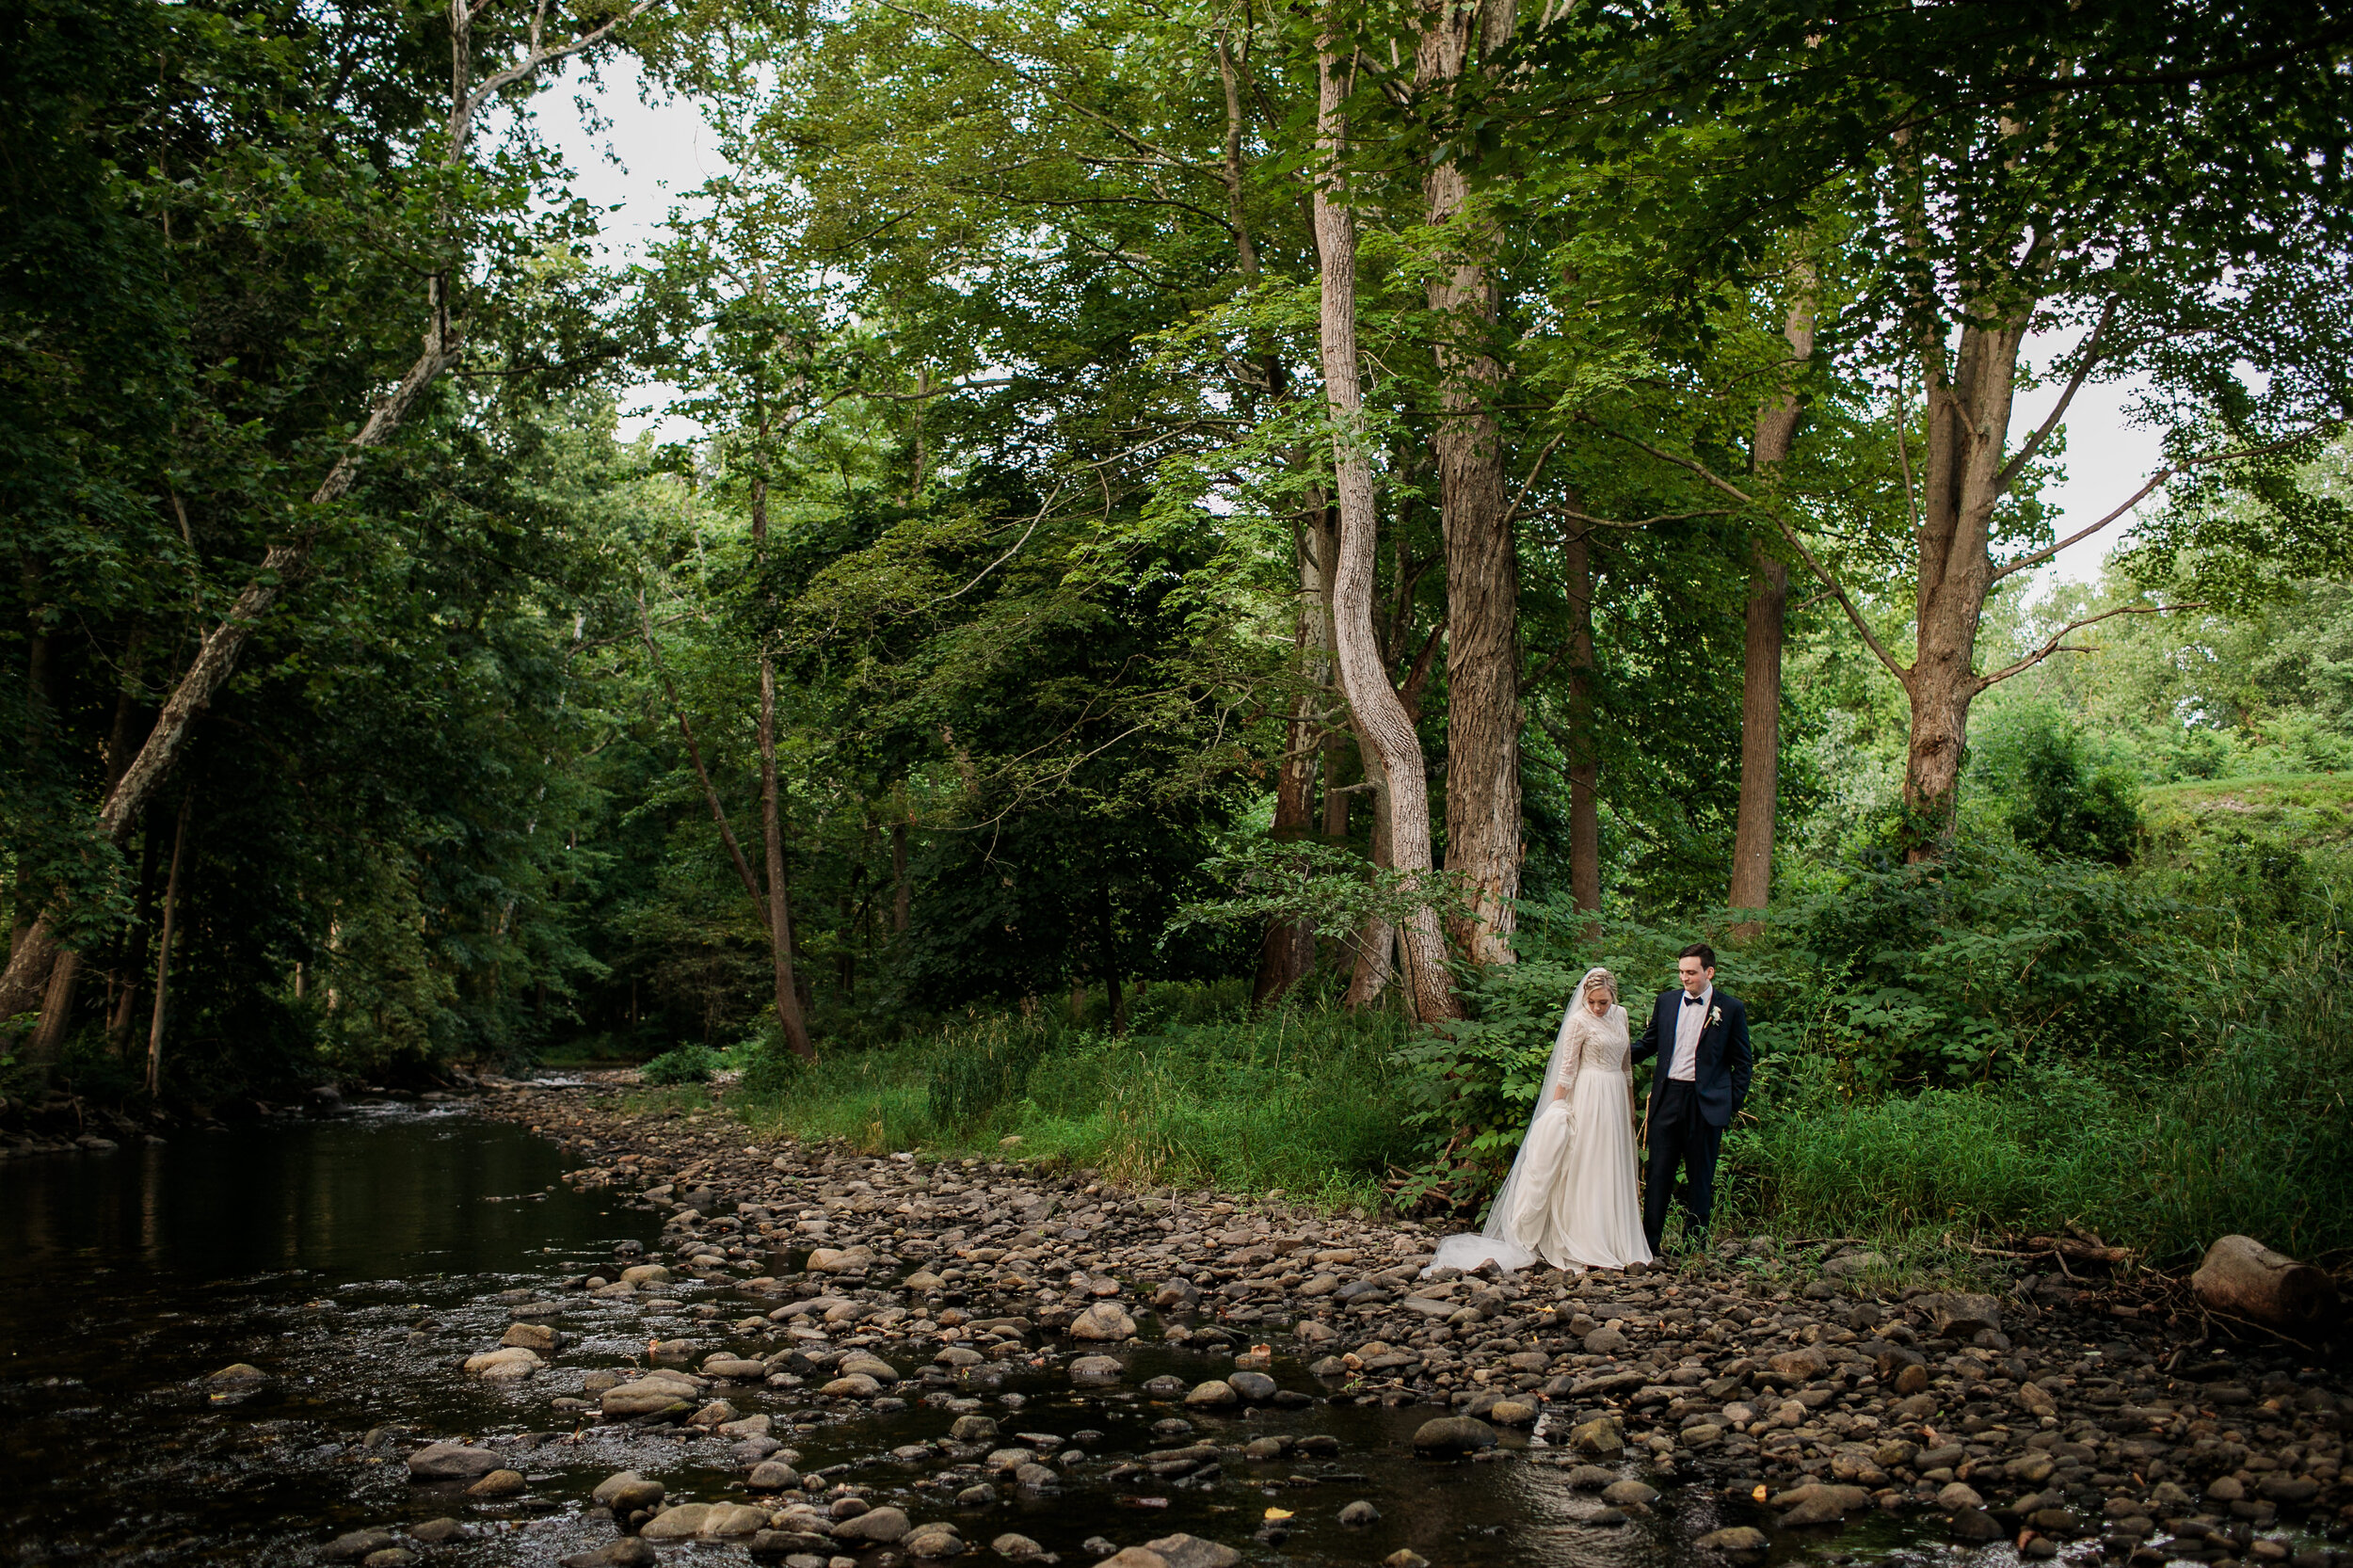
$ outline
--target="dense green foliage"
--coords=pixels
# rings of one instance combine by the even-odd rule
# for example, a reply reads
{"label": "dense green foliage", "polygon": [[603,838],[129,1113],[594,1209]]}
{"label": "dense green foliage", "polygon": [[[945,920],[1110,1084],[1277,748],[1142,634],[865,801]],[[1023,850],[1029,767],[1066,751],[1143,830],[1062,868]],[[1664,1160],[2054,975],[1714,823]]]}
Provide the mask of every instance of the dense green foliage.
{"label": "dense green foliage", "polygon": [[[1377,548],[1370,633],[1428,765],[1439,877],[1397,870],[1331,661],[1320,566],[1333,478],[1309,200],[1319,27],[1369,61],[1412,60],[1428,8],[1030,4],[663,8],[613,41],[705,110],[728,165],[627,267],[592,260],[597,220],[533,132],[534,95],[594,89],[552,71],[508,84],[472,141],[448,139],[452,27],[475,79],[520,57],[528,11],[40,0],[0,22],[0,867],[14,960],[50,928],[72,956],[0,1020],[0,1082],[136,1096],[159,1041],[161,1095],[207,1102],[339,1076],[431,1075],[452,1061],[632,1060],[671,1093],[736,1068],[752,1114],[802,1131],[1075,1160],[1138,1180],[1256,1186],[1470,1217],[1511,1156],[1573,975],[1607,961],[1637,1007],[1693,936],[1714,939],[1755,1021],[1759,1087],[1730,1144],[1735,1211],[1820,1231],[2090,1227],[2169,1256],[2228,1224],[2305,1251],[2353,1246],[2341,993],[2353,728],[2346,150],[2353,87],[2317,7],[2092,4],[1834,15],[1774,1],[1518,18],[1486,65],[1449,84],[1367,69],[1347,106]],[[1507,581],[1521,837],[1519,962],[1459,969],[1465,1020],[1419,1030],[1387,998],[1344,1006],[1360,932],[1425,903],[1465,910],[1443,824],[1471,766],[1443,442],[1471,351],[1490,359]],[[1971,560],[1990,591],[1964,617],[1958,808],[1926,824],[1906,793],[1923,727],[1904,662],[1928,659],[1926,528],[1945,340],[1993,333],[2020,396]],[[2097,584],[2040,581],[2073,386],[2133,376],[2169,457]],[[1753,593],[1788,568],[1770,905],[1756,931],[1728,928]],[[206,641],[288,540],[303,547],[238,664],[121,832],[97,824]],[[340,496],[312,497],[414,355],[446,328],[464,346]],[[1253,1005],[1269,924],[1307,928],[1311,973]],[[624,399],[655,384],[696,433],[670,445],[627,434]],[[1474,259],[1492,316],[1433,303]],[[1437,168],[1463,170],[1465,207],[1441,223],[1428,198]]]}

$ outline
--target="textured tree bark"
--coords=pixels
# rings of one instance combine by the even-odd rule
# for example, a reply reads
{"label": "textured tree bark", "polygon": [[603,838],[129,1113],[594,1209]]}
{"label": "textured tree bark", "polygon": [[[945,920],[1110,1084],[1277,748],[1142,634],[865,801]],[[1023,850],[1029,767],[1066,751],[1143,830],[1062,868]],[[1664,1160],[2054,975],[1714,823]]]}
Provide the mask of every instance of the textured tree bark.
{"label": "textured tree bark", "polygon": [[1993,511],[2007,485],[2001,472],[2027,312],[2022,307],[2005,320],[1964,326],[1948,376],[1941,340],[1922,344],[1927,397],[1927,447],[1921,471],[1915,607],[1917,653],[1905,680],[1912,712],[1903,797],[1913,829],[1906,858],[1914,862],[1940,857],[1954,824],[1969,709],[1982,685],[1974,667],[1975,641],[1994,570],[1989,549]]}
{"label": "textured tree bark", "polygon": [[1592,611],[1595,584],[1590,527],[1572,523],[1562,542],[1563,573],[1569,606],[1569,748],[1571,887],[1573,904],[1578,911],[1597,912],[1601,905],[1600,849],[1598,824],[1598,755],[1594,742],[1595,676]]}
{"label": "textured tree bark", "polygon": [[[1735,910],[1761,910],[1769,903],[1777,810],[1779,728],[1788,584],[1788,567],[1759,538],[1753,542],[1753,577],[1745,615],[1741,775],[1729,906]],[[1788,457],[1801,411],[1793,389],[1785,384],[1759,407],[1752,453],[1752,473],[1768,474]],[[1812,353],[1816,311],[1813,268],[1801,261],[1792,272],[1796,286],[1785,325],[1785,335],[1794,361],[1803,362]],[[1752,920],[1734,924],[1733,935],[1745,940],[1761,933],[1762,921]]]}
{"label": "textured tree bark", "polygon": [[108,1029],[111,1048],[126,1064],[130,1063],[136,1007],[157,913],[162,837],[152,822],[140,836],[142,840],[137,897],[129,950],[122,969],[124,979]]}
{"label": "textured tree bark", "polygon": [[158,939],[157,968],[150,1029],[145,1080],[146,1092],[152,1096],[159,1093],[160,1066],[165,1037],[171,960],[177,928],[181,874],[194,800],[193,792],[184,794],[174,834],[172,854],[164,899],[162,922]]}
{"label": "textured tree bark", "polygon": [[[1270,832],[1277,841],[1296,840],[1315,828],[1316,715],[1321,691],[1329,680],[1329,654],[1325,632],[1329,623],[1324,580],[1309,539],[1303,536],[1297,551],[1299,584],[1295,629],[1295,665],[1302,682],[1286,731],[1284,759],[1277,776],[1275,808]],[[1254,1005],[1264,1006],[1279,998],[1311,972],[1316,955],[1316,931],[1305,921],[1273,919],[1265,932],[1253,994]]]}
{"label": "textured tree bark", "polygon": [[[760,697],[758,737],[764,859],[766,923],[771,946],[775,1001],[782,1032],[791,1050],[807,1061],[816,1056],[799,999],[793,967],[792,928],[788,893],[776,745],[776,689],[773,655],[763,643],[759,659]],[[756,475],[752,487],[752,529],[755,553],[764,553],[768,524],[766,478]]]}
{"label": "textured tree bark", "polygon": [[1114,917],[1108,884],[1098,879],[1096,889],[1096,906],[1099,959],[1110,1008],[1112,1033],[1125,1034],[1128,1023],[1127,1000],[1123,987],[1116,940]]}
{"label": "textured tree bark", "polygon": [[[1348,136],[1342,106],[1348,91],[1327,37],[1319,56],[1318,149],[1323,163],[1315,181],[1312,210],[1321,263],[1320,348],[1326,395],[1334,424],[1334,472],[1340,533],[1333,587],[1337,661],[1340,682],[1369,763],[1379,762],[1374,807],[1387,824],[1391,856],[1399,870],[1426,874],[1432,871],[1432,850],[1424,763],[1417,736],[1390,680],[1371,625],[1377,525],[1363,413],[1356,328],[1355,236],[1338,161]],[[1459,1016],[1435,913],[1425,905],[1407,923],[1401,945],[1413,1015],[1424,1022]]]}
{"label": "textured tree bark", "polygon": [[911,888],[907,840],[907,823],[901,821],[893,824],[891,831],[891,849],[893,882],[892,930],[894,935],[907,931],[911,911]]}
{"label": "textured tree bark", "polygon": [[[1435,355],[1441,377],[1439,420],[1432,440],[1440,489],[1448,600],[1447,867],[1468,885],[1470,908],[1449,922],[1455,948],[1479,966],[1515,961],[1512,943],[1522,852],[1516,571],[1501,435],[1492,406],[1505,373],[1492,348],[1501,293],[1492,261],[1497,236],[1492,222],[1467,210],[1469,188],[1464,170],[1450,157],[1435,165],[1424,180],[1430,227],[1447,237],[1447,265],[1428,285],[1428,303],[1441,323]],[[1508,42],[1513,21],[1513,0],[1426,0],[1417,55],[1417,86],[1443,96],[1473,68],[1480,54]]]}

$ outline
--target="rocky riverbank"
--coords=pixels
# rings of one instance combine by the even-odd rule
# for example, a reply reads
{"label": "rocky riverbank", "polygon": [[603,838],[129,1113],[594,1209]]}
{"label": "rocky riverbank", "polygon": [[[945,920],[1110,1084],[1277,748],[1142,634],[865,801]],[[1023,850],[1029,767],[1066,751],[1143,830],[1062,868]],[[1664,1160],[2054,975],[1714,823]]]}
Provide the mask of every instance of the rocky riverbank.
{"label": "rocky riverbank", "polygon": [[[1333,1438],[1248,1435],[1247,1416],[1317,1406],[1427,1407],[1406,1439],[1427,1458],[1553,1465],[1590,1498],[1583,1522],[1609,1528],[1700,1494],[1725,1505],[1695,1548],[1734,1561],[1761,1561],[1781,1530],[1830,1530],[1876,1513],[1964,1543],[2011,1543],[2028,1559],[2095,1550],[2133,1561],[2352,1563],[2353,1489],[2340,1474],[2348,1400],[2342,1372],[2285,1345],[2221,1344],[2174,1316],[2124,1316],[2066,1279],[2027,1274],[2003,1296],[1873,1289],[1876,1260],[1852,1249],[1724,1238],[1708,1254],[1641,1272],[1421,1278],[1435,1237],[1424,1229],[1196,1192],[1124,1192],[1085,1173],[764,1143],[717,1110],[628,1115],[607,1087],[492,1084],[480,1107],[560,1141],[577,1163],[565,1179],[667,1211],[659,1256],[628,1255],[566,1287],[600,1305],[663,1305],[695,1280],[772,1307],[736,1317],[698,1304],[692,1332],[649,1341],[638,1366],[597,1371],[551,1404],[563,1421],[700,1429],[727,1442],[741,1479],[728,1500],[676,1503],[659,1481],[617,1473],[586,1500],[616,1533],[577,1564],[651,1562],[651,1541],[722,1538],[797,1568],[989,1553],[1017,1560],[1043,1548],[985,1523],[991,1503],[1091,1486],[1128,1495],[1315,1481],[1340,1448]],[[1099,1433],[1023,1434],[1010,1381],[1121,1390],[1139,1353],[1169,1345],[1217,1355],[1213,1378],[1159,1377],[1128,1389],[1166,1408],[1144,1451],[1111,1452]],[[841,1467],[803,1475],[800,1448],[835,1425],[914,1408],[954,1414],[945,1436],[895,1449],[900,1471],[886,1489]],[[1085,1543],[1119,1568],[1196,1568],[1283,1544],[1290,1512],[1275,1507],[1228,1543],[1181,1535]],[[564,1353],[555,1298],[519,1303],[503,1343],[472,1348],[470,1375],[523,1383]],[[496,1448],[440,1442],[409,1455],[411,1473],[496,1490],[521,1481]]]}

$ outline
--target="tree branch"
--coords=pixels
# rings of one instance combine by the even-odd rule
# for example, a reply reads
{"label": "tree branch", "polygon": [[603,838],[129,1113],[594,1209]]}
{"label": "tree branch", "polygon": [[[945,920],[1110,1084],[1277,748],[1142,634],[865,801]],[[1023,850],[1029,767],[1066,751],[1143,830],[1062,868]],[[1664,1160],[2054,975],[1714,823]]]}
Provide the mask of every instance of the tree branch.
{"label": "tree branch", "polygon": [[2082,346],[2080,360],[2052,412],[1995,475],[1993,486],[1996,494],[2006,491],[2020,472],[2034,457],[2062,419],[2097,359],[2100,340],[2111,323],[2121,303],[2121,296],[2112,296],[2105,301],[2100,317]]}
{"label": "tree branch", "polygon": [[1993,685],[2035,666],[2058,651],[2090,651],[2094,649],[2063,645],[2064,637],[2073,632],[2123,615],[2161,614],[2206,607],[2206,600],[2164,605],[2125,605],[2077,620],[2062,628],[2040,648],[2000,670],[1978,679],[1975,690],[1980,693]]}
{"label": "tree branch", "polygon": [[1896,679],[1909,689],[1910,670],[1898,663],[1882,643],[1847,590],[1824,566],[1784,518],[1700,462],[1669,453],[1629,435],[1611,429],[1588,416],[1579,417],[1585,423],[1659,459],[1689,472],[1705,483],[1769,520],[1826,588],[1831,589],[1871,651]]}
{"label": "tree branch", "polygon": [[2237,451],[2200,455],[2158,470],[2127,500],[2094,522],[2070,536],[1993,571],[1990,584],[2044,561],[2102,530],[2130,511],[2163,483],[2189,470],[2222,462],[2257,457],[2284,450],[2311,438],[2313,432],[2307,431],[2251,448]]}

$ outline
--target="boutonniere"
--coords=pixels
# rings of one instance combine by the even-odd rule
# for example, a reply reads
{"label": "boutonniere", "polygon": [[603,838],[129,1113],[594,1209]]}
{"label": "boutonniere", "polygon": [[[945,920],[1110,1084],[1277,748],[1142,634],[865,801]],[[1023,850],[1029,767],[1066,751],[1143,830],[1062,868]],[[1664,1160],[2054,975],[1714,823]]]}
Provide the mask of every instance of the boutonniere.
{"label": "boutonniere", "polygon": [[1708,1027],[1713,1027],[1722,1021],[1722,1016],[1721,1006],[1712,1006],[1708,1015],[1707,1023]]}

